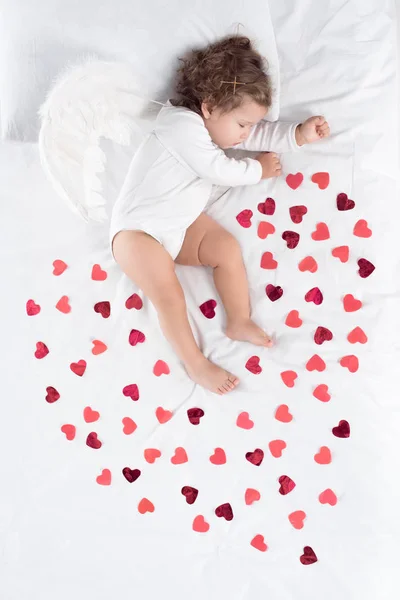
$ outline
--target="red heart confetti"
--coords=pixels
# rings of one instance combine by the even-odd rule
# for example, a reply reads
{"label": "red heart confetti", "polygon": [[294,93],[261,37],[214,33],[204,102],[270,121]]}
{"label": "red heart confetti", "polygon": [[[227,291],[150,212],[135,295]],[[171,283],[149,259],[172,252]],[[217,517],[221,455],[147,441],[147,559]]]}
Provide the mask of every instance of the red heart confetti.
{"label": "red heart confetti", "polygon": [[173,414],[171,411],[165,410],[161,407],[156,408],[156,417],[160,424],[164,424],[170,420],[172,418]]}
{"label": "red heart confetti", "polygon": [[328,447],[324,446],[323,446],[317,454],[315,454],[314,459],[318,464],[323,465],[330,464],[332,460],[331,453],[330,449]]}
{"label": "red heart confetti", "polygon": [[125,304],[126,308],[130,310],[131,309],[141,310],[143,306],[143,302],[139,295],[137,293],[133,293],[126,301]]}
{"label": "red heart confetti", "polygon": [[128,467],[124,467],[126,468],[123,468],[122,473],[125,478],[129,483],[133,483],[134,482],[140,477],[141,473],[142,472],[138,469],[133,469],[133,470]]}
{"label": "red heart confetti", "polygon": [[319,500],[321,504],[329,504],[334,507],[337,503],[337,497],[335,493],[330,489],[329,488],[322,492],[319,496]]}
{"label": "red heart confetti", "polygon": [[63,313],[63,314],[67,314],[71,311],[71,307],[69,303],[69,298],[66,296],[62,296],[56,305],[56,309]]}
{"label": "red heart confetti", "polygon": [[212,299],[210,299],[199,306],[200,309],[202,313],[206,318],[211,319],[215,317],[215,309],[217,305],[216,301]]}
{"label": "red heart confetti", "polygon": [[248,461],[252,464],[256,466],[260,466],[262,462],[264,457],[264,453],[262,449],[257,448],[252,452],[247,452],[245,456]]}
{"label": "red heart confetti", "polygon": [[312,234],[311,236],[314,241],[322,241],[326,240],[330,238],[330,233],[328,227],[325,223],[321,222],[316,225],[316,229]]}
{"label": "red heart confetti", "polygon": [[314,389],[313,394],[314,397],[322,402],[328,402],[331,398],[331,396],[328,391],[328,386],[324,384],[320,384]]}
{"label": "red heart confetti", "polygon": [[191,408],[187,410],[187,415],[190,423],[194,425],[196,425],[200,424],[200,419],[205,415],[204,411],[200,408],[194,407],[196,408]]}
{"label": "red heart confetti", "polygon": [[299,312],[297,310],[293,310],[291,311],[290,311],[286,318],[285,323],[288,327],[295,328],[299,328],[303,323],[299,316]]}
{"label": "red heart confetti", "polygon": [[160,450],[152,448],[150,450],[149,448],[144,450],[144,457],[146,461],[150,464],[154,464],[157,458],[161,457],[161,453]]}
{"label": "red heart confetti", "polygon": [[184,448],[180,447],[176,447],[174,455],[171,458],[171,463],[175,465],[182,464],[188,462],[188,457],[186,452]]}
{"label": "red heart confetti", "polygon": [[67,268],[67,264],[63,261],[58,259],[54,261],[53,264],[54,269],[53,270],[53,274],[56,276],[60,276]]}
{"label": "red heart confetti", "polygon": [[92,350],[92,354],[96,356],[101,354],[105,352],[108,349],[106,345],[102,341],[98,340],[93,340],[92,342],[93,346]]}
{"label": "red heart confetti", "polygon": [[349,257],[349,247],[347,246],[341,246],[333,249],[332,250],[332,256],[338,258],[339,258],[342,263],[346,263],[348,261]]}
{"label": "red heart confetti", "polygon": [[274,440],[269,443],[269,448],[271,453],[274,458],[280,458],[282,455],[283,450],[287,447],[286,443],[282,440]]}
{"label": "red heart confetti", "polygon": [[275,413],[275,419],[283,423],[288,423],[292,421],[293,417],[289,411],[289,407],[286,405],[280,405],[277,409]]}
{"label": "red heart confetti", "polygon": [[325,342],[327,341],[331,341],[333,339],[333,335],[331,331],[325,327],[319,326],[316,330],[314,336],[314,340],[316,344],[321,345]]}
{"label": "red heart confetti", "polygon": [[129,343],[131,346],[135,346],[140,343],[143,343],[146,339],[144,334],[140,331],[135,329],[132,329],[129,335]]}
{"label": "red heart confetti", "polygon": [[279,493],[282,495],[286,495],[290,493],[296,486],[295,482],[289,477],[290,476],[285,475],[278,478],[280,479],[278,480],[280,484]]}
{"label": "red heart confetti", "polygon": [[78,376],[81,377],[83,376],[86,370],[87,364],[85,360],[80,360],[76,363],[71,363],[70,366],[71,371]]}
{"label": "red heart confetti", "polygon": [[98,420],[100,416],[99,412],[97,411],[92,410],[91,407],[85,407],[83,414],[85,422],[90,423],[94,422]]}
{"label": "red heart confetti", "polygon": [[258,227],[257,234],[260,239],[266,239],[270,234],[274,234],[275,232],[275,228],[271,223],[264,221],[263,221],[259,223]]}
{"label": "red heart confetti", "polygon": [[372,236],[372,230],[368,228],[368,224],[366,220],[361,219],[356,223],[353,230],[353,234],[358,237],[364,238],[368,238]]}
{"label": "red heart confetti", "polygon": [[61,427],[61,431],[65,434],[66,438],[68,441],[72,441],[75,437],[76,433],[76,428],[74,425],[70,424],[66,424]]}
{"label": "red heart confetti", "polygon": [[355,202],[352,200],[348,198],[347,194],[343,193],[339,193],[337,197],[337,207],[339,211],[347,211],[353,209],[355,206]]}
{"label": "red heart confetti", "polygon": [[320,172],[313,174],[310,180],[318,185],[319,189],[323,190],[327,188],[329,184],[330,180],[330,177],[328,172]]}
{"label": "red heart confetti", "polygon": [[317,355],[313,355],[309,360],[306,365],[306,369],[311,372],[317,370],[315,371],[321,372],[325,370],[326,369],[326,365],[322,358],[321,358]]}
{"label": "red heart confetti", "polygon": [[60,398],[60,394],[59,393],[54,387],[50,386],[46,388],[46,390],[47,394],[45,398],[46,402],[50,403],[54,403],[55,402]]}
{"label": "red heart confetti", "polygon": [[125,435],[129,435],[133,433],[137,428],[137,426],[135,422],[129,417],[124,417],[122,420],[123,428],[123,432]]}
{"label": "red heart confetti", "polygon": [[144,498],[139,502],[138,506],[138,510],[140,514],[144,514],[148,512],[153,513],[155,509],[154,504],[146,498]]}
{"label": "red heart confetti", "polygon": [[292,189],[295,190],[300,186],[303,181],[304,178],[302,173],[299,172],[295,174],[291,174],[287,175],[286,180],[287,185]]}
{"label": "red heart confetti", "polygon": [[368,340],[368,339],[365,333],[360,327],[356,327],[348,334],[347,338],[349,342],[353,344],[359,342],[357,343],[365,344]]}
{"label": "red heart confetti", "polygon": [[373,272],[375,270],[375,266],[369,261],[366,259],[362,258],[358,260],[359,271],[358,272],[360,276],[360,277],[365,278],[369,277]]}
{"label": "red heart confetti", "polygon": [[215,448],[214,453],[210,458],[210,462],[215,465],[221,465],[226,463],[226,456],[225,451],[221,448]]}
{"label": "red heart confetti", "polygon": [[153,374],[158,377],[164,374],[166,375],[170,374],[170,370],[168,364],[161,360],[158,360],[155,364],[153,368]]}
{"label": "red heart confetti", "polygon": [[298,376],[296,372],[291,370],[287,370],[289,371],[282,372],[280,375],[283,382],[287,387],[292,388],[293,388],[295,384],[295,380],[296,380]]}
{"label": "red heart confetti", "polygon": [[315,305],[319,305],[322,304],[323,300],[323,295],[321,291],[318,287],[314,287],[307,292],[305,296],[305,301],[308,302],[314,302]]}
{"label": "red heart confetti", "polygon": [[237,222],[243,227],[248,229],[251,225],[251,219],[253,215],[252,211],[248,209],[244,209],[246,210],[241,211],[236,217]]}
{"label": "red heart confetti", "polygon": [[185,497],[187,504],[194,504],[196,500],[198,495],[198,491],[196,488],[189,486],[183,486],[181,490],[182,495]]}
{"label": "red heart confetti", "polygon": [[263,202],[258,204],[258,211],[263,214],[271,216],[275,213],[276,205],[275,200],[269,197]]}
{"label": "red heart confetti", "polygon": [[309,565],[314,563],[318,561],[318,559],[312,548],[308,546],[307,546],[303,548],[303,550],[304,554],[300,556],[300,560],[303,565]]}
{"label": "red heart confetti", "polygon": [[254,374],[259,374],[262,372],[262,368],[259,363],[261,359],[257,356],[251,356],[246,363],[245,368],[249,371]]}
{"label": "red heart confetti", "polygon": [[299,510],[299,511],[292,512],[288,517],[289,521],[295,529],[299,530],[303,529],[304,525],[304,521],[306,518],[306,513],[303,511]]}
{"label": "red heart confetti", "polygon": [[251,542],[251,546],[260,551],[263,552],[267,551],[268,547],[266,543],[265,545],[264,539],[264,535],[263,537],[260,533],[253,538]]}
{"label": "red heart confetti", "polygon": [[33,299],[29,299],[26,304],[26,312],[28,316],[34,316],[40,313],[41,309],[40,305],[36,304]]}
{"label": "red heart confetti", "polygon": [[292,249],[296,248],[298,244],[300,239],[300,235],[296,232],[288,230],[282,233],[282,239],[286,242],[288,249]]}
{"label": "red heart confetti", "polygon": [[241,428],[244,429],[248,430],[253,428],[254,427],[254,423],[249,417],[249,413],[247,412],[243,412],[238,415],[236,422],[236,425]]}
{"label": "red heart confetti", "polygon": [[86,445],[94,449],[98,449],[102,447],[102,443],[98,438],[98,434],[95,432],[90,432],[87,437],[86,441]]}
{"label": "red heart confetti", "polygon": [[349,438],[350,436],[350,426],[347,420],[340,420],[338,426],[337,426],[332,429],[332,432],[335,437],[342,438]]}
{"label": "red heart confetti", "polygon": [[302,222],[304,216],[307,214],[308,210],[305,206],[301,205],[297,206],[293,206],[289,208],[289,211],[292,222],[298,224]]}
{"label": "red heart confetti", "polygon": [[340,360],[340,364],[341,366],[346,368],[352,373],[358,372],[357,371],[359,367],[359,362],[357,357],[353,355],[347,355],[349,356],[342,357]]}
{"label": "red heart confetti", "polygon": [[251,505],[255,502],[260,500],[261,497],[260,492],[254,489],[250,488],[247,488],[245,494],[245,501],[246,505]]}
{"label": "red heart confetti", "polygon": [[34,354],[34,356],[38,359],[42,359],[48,355],[49,354],[49,350],[47,346],[42,342],[37,342],[36,345],[36,350]]}
{"label": "red heart confetti", "polygon": [[215,511],[216,516],[220,518],[225,518],[225,520],[229,521],[233,520],[233,511],[231,505],[228,503],[224,503],[216,508]]}
{"label": "red heart confetti", "polygon": [[269,270],[273,270],[276,269],[278,265],[277,261],[274,260],[273,255],[271,252],[264,252],[262,256],[260,264],[261,268]]}
{"label": "red heart confetti", "polygon": [[102,270],[99,264],[95,264],[92,269],[92,273],[91,276],[92,280],[97,281],[103,281],[107,279],[107,275],[106,271]]}
{"label": "red heart confetti", "polygon": [[314,258],[310,256],[306,256],[299,264],[298,267],[301,272],[310,271],[308,272],[315,273],[318,269],[318,265]]}
{"label": "red heart confetti", "polygon": [[129,384],[123,388],[122,392],[124,396],[129,397],[134,401],[138,400],[140,396],[139,391],[137,384]]}
{"label": "red heart confetti", "polygon": [[271,302],[274,302],[278,300],[282,297],[283,293],[283,289],[279,286],[275,286],[271,284],[268,284],[265,289],[267,297],[268,297]]}
{"label": "red heart confetti", "polygon": [[354,297],[352,294],[348,294],[344,296],[343,300],[344,310],[347,312],[354,312],[359,310],[362,306],[362,302]]}
{"label": "red heart confetti", "polygon": [[94,306],[94,310],[95,312],[101,314],[102,318],[107,318],[110,316],[111,312],[111,306],[109,301],[103,301],[96,303]]}
{"label": "red heart confetti", "polygon": [[108,469],[103,469],[101,475],[99,475],[96,479],[96,481],[99,485],[108,486],[111,484],[111,471]]}
{"label": "red heart confetti", "polygon": [[207,533],[210,527],[208,523],[207,523],[202,515],[197,515],[194,520],[192,527],[194,531],[201,533]]}

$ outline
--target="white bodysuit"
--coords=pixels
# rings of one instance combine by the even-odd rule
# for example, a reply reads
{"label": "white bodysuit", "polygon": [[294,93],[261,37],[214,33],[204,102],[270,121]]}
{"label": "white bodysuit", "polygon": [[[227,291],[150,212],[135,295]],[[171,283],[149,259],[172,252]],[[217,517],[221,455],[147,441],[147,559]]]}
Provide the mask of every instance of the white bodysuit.
{"label": "white bodysuit", "polygon": [[[262,170],[260,162],[251,158],[238,159],[228,158],[222,149],[213,142],[201,116],[186,108],[173,106],[169,100],[158,114],[153,129],[140,146],[132,159],[127,175],[112,212],[110,234],[110,244],[118,232],[124,230],[142,230],[158,240],[175,260],[179,252],[187,229],[203,211],[211,194],[213,185],[230,187],[256,184],[261,180]],[[254,151],[272,151],[280,153],[299,149],[295,137],[296,123],[261,121],[254,126],[245,142],[233,148]]]}

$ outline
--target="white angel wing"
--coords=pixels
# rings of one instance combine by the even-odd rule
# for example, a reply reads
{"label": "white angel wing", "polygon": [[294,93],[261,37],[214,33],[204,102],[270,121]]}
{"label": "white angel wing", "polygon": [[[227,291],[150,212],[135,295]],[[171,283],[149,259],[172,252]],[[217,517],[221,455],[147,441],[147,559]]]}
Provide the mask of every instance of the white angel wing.
{"label": "white angel wing", "polygon": [[144,98],[138,91],[143,87],[135,77],[131,67],[127,64],[101,61],[94,59],[89,59],[78,65],[70,66],[58,77],[45,102],[40,108],[41,126],[39,136],[39,152],[43,169],[57,192],[70,206],[76,212],[86,220],[103,221],[107,219],[106,201],[102,193],[102,182],[98,176],[105,168],[106,156],[100,146],[100,138],[106,138],[118,144],[136,149],[151,129],[157,114],[162,103]]}

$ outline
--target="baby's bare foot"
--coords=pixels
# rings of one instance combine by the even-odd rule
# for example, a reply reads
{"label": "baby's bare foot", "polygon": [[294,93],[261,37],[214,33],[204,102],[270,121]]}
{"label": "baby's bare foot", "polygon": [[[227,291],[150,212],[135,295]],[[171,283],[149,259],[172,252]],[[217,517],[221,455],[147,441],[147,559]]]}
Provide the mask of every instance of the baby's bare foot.
{"label": "baby's bare foot", "polygon": [[211,391],[214,393],[221,395],[231,391],[238,385],[239,381],[237,377],[214,364],[205,358],[204,358],[194,365],[186,366],[186,369],[190,377],[194,382]]}
{"label": "baby's bare foot", "polygon": [[225,332],[228,337],[234,340],[242,341],[246,341],[259,346],[271,347],[273,343],[270,337],[250,319],[244,321],[228,322],[228,324]]}

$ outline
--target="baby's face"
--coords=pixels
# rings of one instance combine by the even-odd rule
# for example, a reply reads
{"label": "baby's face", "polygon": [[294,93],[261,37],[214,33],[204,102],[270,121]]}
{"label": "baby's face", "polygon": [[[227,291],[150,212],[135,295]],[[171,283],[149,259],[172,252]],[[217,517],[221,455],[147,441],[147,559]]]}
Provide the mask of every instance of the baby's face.
{"label": "baby's face", "polygon": [[202,107],[203,119],[206,127],[214,143],[223,149],[229,148],[245,141],[249,134],[252,127],[266,115],[268,111],[265,107],[256,103],[251,99],[247,99],[240,107],[225,114],[221,114],[221,109],[216,108],[209,112],[207,105],[203,102]]}

